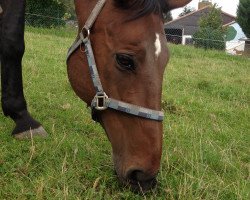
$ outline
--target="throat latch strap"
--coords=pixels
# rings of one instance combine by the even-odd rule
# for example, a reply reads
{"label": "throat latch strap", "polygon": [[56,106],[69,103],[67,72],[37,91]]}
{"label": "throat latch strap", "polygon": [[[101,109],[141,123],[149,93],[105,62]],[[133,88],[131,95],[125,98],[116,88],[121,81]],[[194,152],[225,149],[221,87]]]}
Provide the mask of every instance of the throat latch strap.
{"label": "throat latch strap", "polygon": [[105,110],[109,108],[132,115],[140,117],[157,121],[163,121],[164,116],[164,112],[146,108],[136,105],[124,102],[108,97],[106,93],[104,92],[98,72],[93,51],[90,39],[89,38],[90,30],[94,23],[97,17],[101,11],[106,1],[104,0],[99,0],[83,28],[78,38],[71,47],[68,52],[67,59],[71,56],[73,52],[77,49],[84,43],[85,50],[91,77],[96,93],[96,94],[91,103],[92,113],[94,113],[97,111],[101,111]]}

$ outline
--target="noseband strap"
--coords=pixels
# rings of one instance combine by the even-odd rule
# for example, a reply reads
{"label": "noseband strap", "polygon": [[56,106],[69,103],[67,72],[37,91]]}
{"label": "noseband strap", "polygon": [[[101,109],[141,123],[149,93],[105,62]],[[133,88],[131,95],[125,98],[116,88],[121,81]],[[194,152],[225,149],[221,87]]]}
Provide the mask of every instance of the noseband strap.
{"label": "noseband strap", "polygon": [[104,91],[99,76],[92,47],[91,42],[89,36],[91,28],[102,9],[106,1],[107,0],[99,0],[90,15],[82,30],[79,34],[78,38],[71,47],[68,52],[67,61],[72,54],[76,50],[84,43],[86,57],[88,62],[90,73],[96,93],[95,97],[93,99],[91,104],[92,112],[92,118],[94,114],[95,116],[96,111],[101,111],[105,110],[109,108],[132,115],[140,117],[157,121],[163,121],[164,113],[161,111],[154,110],[135,105],[110,98],[107,95]]}

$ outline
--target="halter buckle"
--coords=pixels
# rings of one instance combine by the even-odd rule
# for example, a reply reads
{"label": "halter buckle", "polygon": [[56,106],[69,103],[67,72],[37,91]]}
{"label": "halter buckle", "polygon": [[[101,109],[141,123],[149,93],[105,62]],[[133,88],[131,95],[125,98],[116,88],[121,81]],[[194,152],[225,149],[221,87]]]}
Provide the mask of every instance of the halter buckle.
{"label": "halter buckle", "polygon": [[105,92],[98,92],[95,96],[92,102],[92,106],[95,110],[102,111],[107,109],[108,107],[108,101],[109,103],[108,99],[109,99]]}

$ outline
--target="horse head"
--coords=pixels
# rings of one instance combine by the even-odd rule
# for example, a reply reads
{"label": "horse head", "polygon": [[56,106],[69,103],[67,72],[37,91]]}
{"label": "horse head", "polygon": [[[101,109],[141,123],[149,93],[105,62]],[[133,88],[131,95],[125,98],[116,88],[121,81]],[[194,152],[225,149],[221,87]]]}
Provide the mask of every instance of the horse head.
{"label": "horse head", "polygon": [[[103,7],[100,11],[90,30],[83,29],[90,14],[98,1],[82,0],[75,0],[76,11],[79,25],[79,35],[90,40],[101,84],[107,96],[122,102],[128,103],[137,110],[138,106],[160,113],[161,109],[162,84],[164,71],[169,57],[164,30],[163,14],[173,9],[186,5],[191,0],[111,0],[103,1]],[[153,187],[156,182],[156,178],[160,165],[162,150],[163,125],[162,121],[115,110],[109,108],[102,111],[95,111],[95,117],[102,125],[112,145],[114,165],[117,174],[122,183],[128,183],[135,189],[141,189],[145,191]],[[84,45],[79,43],[70,56],[68,60],[68,71],[69,79],[74,90],[78,96],[90,106],[93,102],[93,97],[96,96],[96,90],[91,77],[91,70],[88,66],[91,64],[84,52]]]}

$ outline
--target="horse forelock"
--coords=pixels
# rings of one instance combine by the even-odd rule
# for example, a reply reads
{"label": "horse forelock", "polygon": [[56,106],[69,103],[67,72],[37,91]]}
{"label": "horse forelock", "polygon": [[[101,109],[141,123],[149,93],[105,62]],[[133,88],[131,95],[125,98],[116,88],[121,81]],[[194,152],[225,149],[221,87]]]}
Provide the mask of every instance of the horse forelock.
{"label": "horse forelock", "polygon": [[115,4],[115,6],[121,9],[134,11],[134,16],[133,14],[132,18],[138,18],[144,16],[148,14],[154,13],[158,14],[162,16],[163,13],[167,13],[168,11],[166,0],[114,0]]}

